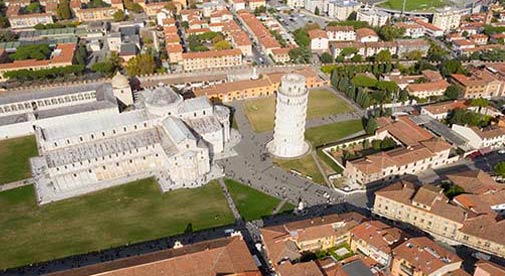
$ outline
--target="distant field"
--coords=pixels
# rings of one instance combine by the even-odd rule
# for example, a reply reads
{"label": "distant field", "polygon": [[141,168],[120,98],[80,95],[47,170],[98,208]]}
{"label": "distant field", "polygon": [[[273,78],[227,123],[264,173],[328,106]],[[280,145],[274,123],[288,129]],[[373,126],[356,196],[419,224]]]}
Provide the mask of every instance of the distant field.
{"label": "distant field", "polygon": [[192,189],[181,189],[162,194],[156,182],[152,179],[145,179],[83,196],[37,207],[33,186],[27,186],[0,193],[0,209],[3,213],[0,217],[0,270],[13,267],[124,245],[179,234],[191,229],[195,231],[234,223],[234,219],[218,183],[214,181],[200,188]]}
{"label": "distant field", "polygon": [[34,136],[28,136],[24,137],[16,138],[0,141],[0,185],[11,182],[24,179],[31,177],[31,171],[29,163],[29,158],[39,155],[38,154],[36,142]]}
{"label": "distant field", "polygon": [[[315,89],[310,91],[309,96],[309,101],[307,113],[307,119],[315,119],[342,113],[353,111],[353,107],[349,105],[343,100],[330,91],[323,89]],[[272,130],[274,126],[275,100],[275,96],[271,96],[269,97],[247,100],[244,103],[247,118],[252,125],[254,130],[257,132],[262,132]]]}
{"label": "distant field", "polygon": [[[405,9],[407,11],[422,11],[431,10],[445,6],[450,6],[451,2],[448,0],[406,0]],[[401,10],[403,4],[403,0],[388,0],[378,5],[378,6],[390,9]]]}
{"label": "distant field", "polygon": [[[264,193],[232,179],[225,179],[224,181],[231,196],[240,214],[246,221],[257,220],[264,216],[270,216],[281,201],[277,198],[271,196]],[[295,207],[291,203],[287,203],[281,208],[280,212],[291,210]]]}

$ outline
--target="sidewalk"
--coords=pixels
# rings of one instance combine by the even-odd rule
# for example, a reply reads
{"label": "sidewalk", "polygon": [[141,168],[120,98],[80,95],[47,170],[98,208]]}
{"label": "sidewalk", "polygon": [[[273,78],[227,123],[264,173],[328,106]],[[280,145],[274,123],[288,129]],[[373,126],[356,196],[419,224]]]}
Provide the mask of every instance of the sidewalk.
{"label": "sidewalk", "polygon": [[34,182],[33,178],[27,178],[29,179],[25,179],[17,181],[4,184],[0,184],[0,192],[1,192],[17,188],[34,184]]}

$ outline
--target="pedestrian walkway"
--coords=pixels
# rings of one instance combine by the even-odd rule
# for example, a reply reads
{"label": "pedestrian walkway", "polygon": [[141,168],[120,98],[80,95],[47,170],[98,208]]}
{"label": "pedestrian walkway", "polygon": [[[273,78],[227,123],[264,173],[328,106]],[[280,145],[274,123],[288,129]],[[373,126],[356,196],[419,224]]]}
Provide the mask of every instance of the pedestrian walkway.
{"label": "pedestrian walkway", "polygon": [[285,199],[281,201],[272,212],[272,215],[274,215],[278,213],[284,206],[288,201],[286,200],[288,199]]}
{"label": "pedestrian walkway", "polygon": [[224,194],[228,204],[235,218],[236,223],[240,225],[243,223],[242,218],[228,190],[225,183],[224,182],[223,178],[220,178],[218,181]]}
{"label": "pedestrian walkway", "polygon": [[0,192],[1,192],[17,188],[34,184],[34,182],[33,178],[27,178],[29,179],[25,179],[17,181],[4,184],[0,184]]}
{"label": "pedestrian walkway", "polygon": [[322,175],[325,182],[328,187],[331,187],[331,184],[328,179],[325,172],[320,163],[315,150],[314,149],[311,153],[311,155],[318,169]]}

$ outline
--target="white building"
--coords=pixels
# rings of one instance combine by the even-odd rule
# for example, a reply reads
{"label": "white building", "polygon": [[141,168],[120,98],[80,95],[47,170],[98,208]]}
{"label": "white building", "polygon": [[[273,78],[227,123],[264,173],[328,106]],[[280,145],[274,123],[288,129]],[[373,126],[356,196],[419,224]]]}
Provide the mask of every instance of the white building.
{"label": "white building", "polygon": [[233,10],[238,11],[240,10],[244,10],[246,8],[245,1],[246,0],[233,0],[231,1],[233,9]]}
{"label": "white building", "polygon": [[404,28],[405,30],[404,36],[406,37],[415,38],[419,38],[424,36],[424,28],[420,25],[414,22],[397,22],[399,23],[395,23],[395,26],[399,28]]}
{"label": "white building", "polygon": [[287,5],[292,8],[303,8],[305,5],[305,1],[303,0],[287,0]]}
{"label": "white building", "polygon": [[189,188],[201,186],[213,178],[221,176],[223,171],[212,162],[217,157],[230,153],[230,143],[233,139],[230,127],[229,109],[222,106],[213,106],[206,97],[201,97],[185,100],[169,87],[160,86],[154,89],[142,91],[135,110],[121,113],[100,115],[93,118],[78,118],[71,122],[49,125],[36,125],[35,127],[40,156],[30,159],[39,205],[79,195],[122,184],[136,179],[155,176],[163,192],[179,188]]}
{"label": "white building", "polygon": [[327,26],[325,29],[327,33],[328,40],[331,41],[355,41],[356,39],[356,32],[355,32],[353,27],[351,26]]}
{"label": "white building", "polygon": [[309,36],[311,40],[311,50],[316,52],[327,51],[328,51],[328,37],[326,32],[322,30],[316,29],[314,30],[309,31]]}
{"label": "white building", "polygon": [[309,12],[315,13],[317,7],[321,15],[327,11],[327,0],[304,0],[304,5],[305,9],[311,11]]}
{"label": "white building", "polygon": [[309,149],[309,145],[305,142],[304,137],[308,99],[308,91],[305,85],[307,80],[303,75],[297,74],[287,74],[282,77],[280,86],[276,95],[276,100],[275,123],[273,136],[273,140],[267,144],[267,149],[275,156],[286,158],[290,158],[300,156],[306,153]]}
{"label": "white building", "polygon": [[327,13],[330,18],[334,18],[342,21],[347,20],[347,19],[352,12],[356,12],[360,9],[361,5],[359,2],[351,0],[329,0],[328,4],[327,5]]}
{"label": "white building", "polygon": [[476,149],[484,149],[489,148],[493,149],[498,148],[503,146],[505,141],[505,129],[498,127],[490,127],[482,129],[477,127],[470,127],[453,124],[451,128],[457,133],[469,141],[469,145]]}
{"label": "white building", "polygon": [[446,7],[441,9],[437,9],[433,16],[433,19],[432,24],[437,27],[443,30],[444,32],[452,29],[456,29],[459,25],[461,19],[462,11],[456,8],[450,7]]}
{"label": "white building", "polygon": [[379,27],[385,25],[389,19],[389,14],[383,11],[382,11],[375,9],[362,9],[357,12],[357,16],[356,20],[358,21],[362,21],[367,22],[370,26],[375,27]]}

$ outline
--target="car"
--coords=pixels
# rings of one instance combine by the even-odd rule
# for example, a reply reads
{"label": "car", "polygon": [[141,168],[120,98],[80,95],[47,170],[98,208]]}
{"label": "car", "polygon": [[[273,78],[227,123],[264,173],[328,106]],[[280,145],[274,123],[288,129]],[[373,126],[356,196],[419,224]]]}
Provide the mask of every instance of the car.
{"label": "car", "polygon": [[500,149],[498,152],[498,154],[505,154],[505,149]]}

